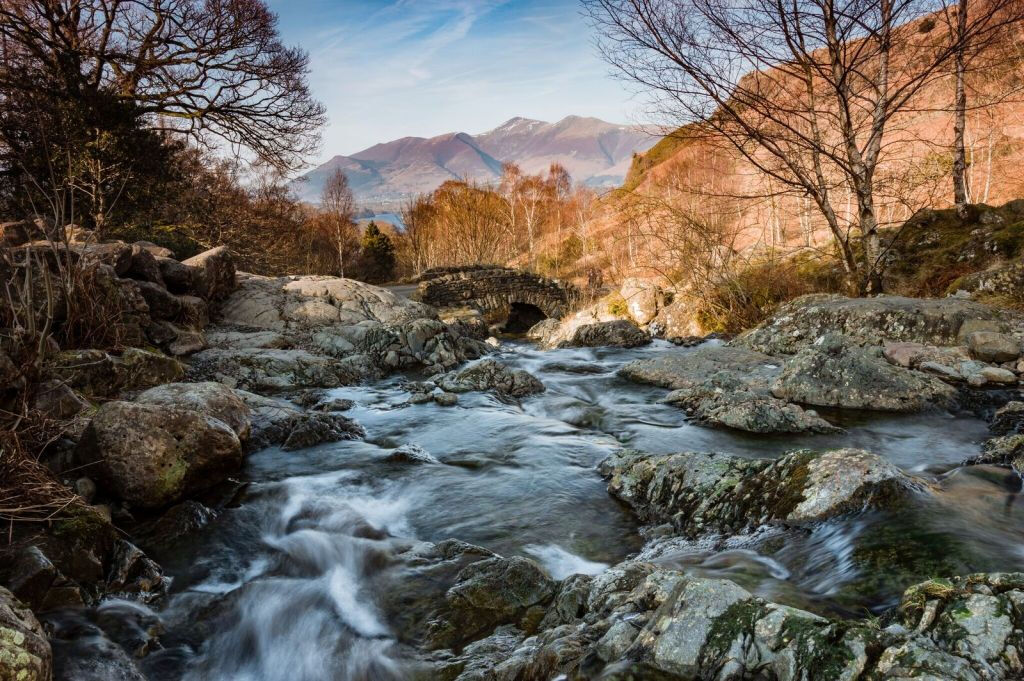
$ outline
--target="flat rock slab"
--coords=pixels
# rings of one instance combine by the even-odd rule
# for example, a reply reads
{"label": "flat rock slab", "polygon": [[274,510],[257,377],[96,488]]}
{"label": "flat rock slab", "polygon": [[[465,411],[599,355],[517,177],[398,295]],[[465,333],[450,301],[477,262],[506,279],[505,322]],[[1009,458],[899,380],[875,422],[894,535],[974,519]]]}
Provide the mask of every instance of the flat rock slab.
{"label": "flat rock slab", "polygon": [[721,384],[732,382],[766,393],[772,381],[783,369],[780,361],[768,355],[741,347],[723,346],[702,346],[691,351],[677,350],[667,351],[653,358],[633,361],[627,364],[618,372],[621,377],[634,382],[654,385],[673,390],[698,387],[712,381]]}
{"label": "flat rock slab", "polygon": [[860,345],[881,345],[886,342],[910,342],[939,346],[962,345],[962,331],[971,330],[1004,331],[1020,321],[1011,313],[963,298],[922,299],[893,296],[880,296],[872,298],[849,298],[837,295],[814,294],[798,298],[784,305],[768,320],[734,340],[733,344],[769,354],[792,354],[809,345],[826,332],[842,333]]}

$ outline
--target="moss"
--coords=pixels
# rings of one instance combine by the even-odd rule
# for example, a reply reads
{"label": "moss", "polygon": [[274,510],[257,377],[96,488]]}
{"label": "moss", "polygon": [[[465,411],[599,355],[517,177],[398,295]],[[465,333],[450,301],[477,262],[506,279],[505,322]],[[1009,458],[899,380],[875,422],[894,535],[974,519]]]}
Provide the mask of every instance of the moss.
{"label": "moss", "polygon": [[55,537],[71,541],[88,540],[100,533],[107,533],[110,529],[110,524],[98,513],[86,507],[75,506],[68,509],[66,516],[54,522],[51,533]]}
{"label": "moss", "polygon": [[618,317],[626,317],[629,315],[628,306],[624,298],[620,295],[616,293],[609,297],[607,305],[607,309],[608,313]]}
{"label": "moss", "polygon": [[752,636],[756,622],[764,616],[765,610],[763,603],[757,599],[746,599],[733,604],[721,615],[715,619],[702,650],[702,667],[709,677],[714,676],[714,671],[719,668],[723,657],[737,639]]}
{"label": "moss", "polygon": [[854,653],[843,643],[843,637],[849,628],[844,624],[840,623],[822,627],[822,622],[805,617],[795,616],[786,619],[782,628],[782,640],[794,648],[797,667],[805,672],[803,677],[820,681],[829,681],[846,677],[844,673],[854,658]]}

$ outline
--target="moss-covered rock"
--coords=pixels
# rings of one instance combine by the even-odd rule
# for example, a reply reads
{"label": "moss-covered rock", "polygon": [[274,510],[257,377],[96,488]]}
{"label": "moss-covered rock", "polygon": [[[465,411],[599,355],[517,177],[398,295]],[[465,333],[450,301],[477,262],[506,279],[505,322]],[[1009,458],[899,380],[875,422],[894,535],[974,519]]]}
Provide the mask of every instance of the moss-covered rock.
{"label": "moss-covered rock", "polygon": [[30,610],[19,602],[9,591],[0,586],[0,681],[50,681],[52,677],[52,655],[50,645],[43,628]]}

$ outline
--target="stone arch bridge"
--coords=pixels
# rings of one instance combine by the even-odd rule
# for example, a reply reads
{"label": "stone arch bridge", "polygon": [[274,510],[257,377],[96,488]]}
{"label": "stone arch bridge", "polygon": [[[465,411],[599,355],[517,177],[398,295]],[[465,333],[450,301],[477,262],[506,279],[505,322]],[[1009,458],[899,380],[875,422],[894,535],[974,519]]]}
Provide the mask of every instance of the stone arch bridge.
{"label": "stone arch bridge", "polygon": [[418,300],[438,308],[471,307],[479,310],[490,323],[503,322],[517,326],[528,326],[545,318],[559,318],[569,313],[580,296],[580,291],[573,285],[521,270],[496,266],[478,266],[438,268],[427,270],[420,278],[418,289],[414,296]]}

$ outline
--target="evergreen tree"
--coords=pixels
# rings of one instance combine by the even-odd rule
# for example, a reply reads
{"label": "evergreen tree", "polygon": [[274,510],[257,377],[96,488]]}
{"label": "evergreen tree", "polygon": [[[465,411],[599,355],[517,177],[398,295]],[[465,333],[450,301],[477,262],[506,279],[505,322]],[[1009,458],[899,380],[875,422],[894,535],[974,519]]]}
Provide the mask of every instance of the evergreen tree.
{"label": "evergreen tree", "polygon": [[390,280],[393,276],[396,263],[395,248],[389,236],[381,231],[375,222],[371,221],[366,228],[361,241],[363,271],[366,282],[379,283]]}

